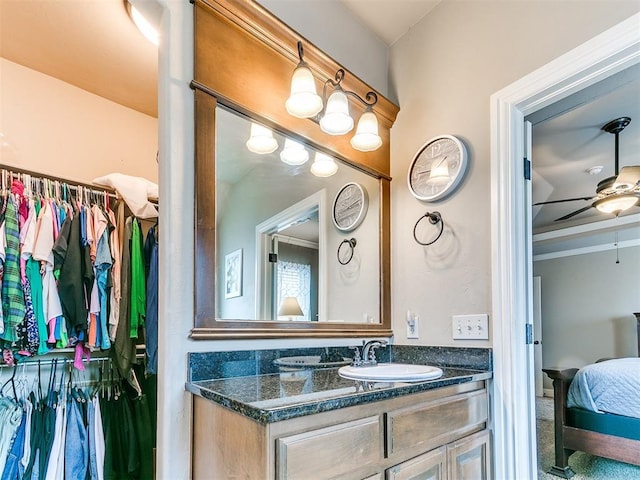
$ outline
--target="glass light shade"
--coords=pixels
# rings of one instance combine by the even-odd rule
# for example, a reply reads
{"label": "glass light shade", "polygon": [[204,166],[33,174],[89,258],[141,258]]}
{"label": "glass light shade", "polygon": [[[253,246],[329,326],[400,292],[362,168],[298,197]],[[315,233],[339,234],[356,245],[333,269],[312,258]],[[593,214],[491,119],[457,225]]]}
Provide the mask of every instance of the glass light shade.
{"label": "glass light shade", "polygon": [[345,93],[341,89],[337,89],[329,96],[325,113],[320,121],[320,126],[323,131],[331,135],[342,135],[347,133],[353,129],[354,122],[349,113],[348,99]]}
{"label": "glass light shade", "polygon": [[322,99],[317,93],[314,79],[311,72],[308,67],[299,65],[294,71],[291,82],[291,90],[290,97],[286,100],[285,105],[287,112],[293,116],[300,118],[306,118],[313,117],[321,111],[323,106]]}
{"label": "glass light shade", "polygon": [[289,165],[301,165],[308,161],[309,157],[309,154],[302,144],[294,140],[287,138],[285,141],[284,147],[280,155],[281,160],[285,163]]}
{"label": "glass light shade", "polygon": [[304,315],[301,308],[299,303],[296,297],[285,297],[278,311],[278,316],[302,316]]}
{"label": "glass light shade", "polygon": [[606,213],[612,213],[616,215],[634,206],[638,202],[639,198],[634,195],[616,195],[608,197],[596,201],[594,204],[597,210]]}
{"label": "glass light shade", "polygon": [[334,160],[329,156],[319,152],[318,151],[315,155],[314,161],[311,167],[311,173],[316,176],[321,177],[328,177],[333,175],[338,171],[338,167]]}
{"label": "glass light shade", "polygon": [[259,154],[266,154],[271,153],[277,149],[278,145],[271,130],[261,125],[252,122],[251,127],[249,140],[246,143],[247,148],[252,152]]}
{"label": "glass light shade", "polygon": [[372,111],[365,111],[360,118],[357,126],[356,133],[350,142],[354,149],[365,152],[375,150],[382,145],[382,140],[378,134],[378,123],[377,118]]}
{"label": "glass light shade", "polygon": [[145,38],[156,46],[160,45],[159,44],[159,35],[157,31],[150,23],[133,5],[129,4],[130,8],[130,14],[133,21],[136,26]]}
{"label": "glass light shade", "polygon": [[449,174],[448,163],[442,159],[439,164],[432,168],[427,184],[432,185],[442,185],[446,184],[450,182],[451,178]]}

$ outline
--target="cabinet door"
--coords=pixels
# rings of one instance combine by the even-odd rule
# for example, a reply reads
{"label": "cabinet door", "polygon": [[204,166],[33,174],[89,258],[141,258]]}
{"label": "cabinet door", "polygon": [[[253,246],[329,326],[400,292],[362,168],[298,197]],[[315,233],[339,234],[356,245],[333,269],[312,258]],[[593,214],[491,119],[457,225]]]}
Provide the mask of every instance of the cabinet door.
{"label": "cabinet door", "polygon": [[311,480],[332,478],[366,478],[378,469],[377,466],[383,458],[383,433],[381,417],[378,415],[276,439],[277,463],[277,480]]}
{"label": "cabinet door", "polygon": [[446,451],[446,447],[441,447],[392,467],[386,471],[386,480],[445,480]]}
{"label": "cabinet door", "polygon": [[459,440],[447,446],[447,450],[449,469],[449,480],[461,480],[465,479],[482,480],[487,480],[491,479],[491,459],[490,436],[489,430],[484,430]]}

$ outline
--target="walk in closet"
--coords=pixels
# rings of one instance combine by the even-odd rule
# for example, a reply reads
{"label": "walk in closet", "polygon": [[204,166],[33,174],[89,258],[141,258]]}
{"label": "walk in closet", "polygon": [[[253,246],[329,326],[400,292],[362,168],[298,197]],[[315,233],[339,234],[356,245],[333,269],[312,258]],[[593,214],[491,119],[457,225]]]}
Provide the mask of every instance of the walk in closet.
{"label": "walk in closet", "polygon": [[[121,0],[99,2],[3,2],[0,62],[0,259],[2,268],[0,334],[0,479],[153,479],[156,424],[158,226],[156,217],[137,218],[119,189],[95,184],[96,178],[116,174],[157,184],[157,50],[137,32]],[[140,74],[139,66],[152,74]]]}

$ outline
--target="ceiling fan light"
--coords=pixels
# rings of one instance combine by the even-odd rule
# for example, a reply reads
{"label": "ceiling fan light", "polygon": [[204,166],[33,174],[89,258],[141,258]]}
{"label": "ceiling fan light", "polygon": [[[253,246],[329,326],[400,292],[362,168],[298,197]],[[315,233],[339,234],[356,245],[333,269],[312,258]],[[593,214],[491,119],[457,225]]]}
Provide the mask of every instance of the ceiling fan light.
{"label": "ceiling fan light", "polygon": [[637,203],[639,198],[635,195],[614,195],[597,200],[594,205],[597,210],[604,213],[614,214],[617,216],[622,212],[632,207]]}

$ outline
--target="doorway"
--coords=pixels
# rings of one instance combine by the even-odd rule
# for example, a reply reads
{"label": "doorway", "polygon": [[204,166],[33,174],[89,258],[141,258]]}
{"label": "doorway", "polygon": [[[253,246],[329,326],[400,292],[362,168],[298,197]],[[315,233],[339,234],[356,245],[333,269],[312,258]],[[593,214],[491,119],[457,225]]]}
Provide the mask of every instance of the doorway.
{"label": "doorway", "polygon": [[640,18],[637,14],[491,96],[491,167],[492,199],[492,281],[494,370],[492,416],[494,425],[495,465],[495,478],[532,478],[537,472],[536,454],[533,350],[526,342],[526,330],[533,317],[530,239],[527,239],[527,201],[523,159],[525,150],[524,117],[567,97],[616,73],[640,63],[640,31],[636,28]]}

